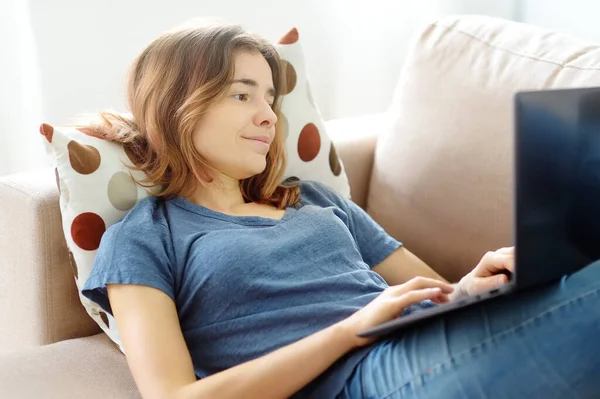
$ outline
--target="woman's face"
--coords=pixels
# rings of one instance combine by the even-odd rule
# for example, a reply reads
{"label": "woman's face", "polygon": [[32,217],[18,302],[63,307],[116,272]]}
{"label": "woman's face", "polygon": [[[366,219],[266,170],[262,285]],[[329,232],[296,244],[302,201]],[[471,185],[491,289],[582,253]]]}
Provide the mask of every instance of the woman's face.
{"label": "woman's face", "polygon": [[213,105],[202,118],[193,135],[193,142],[196,149],[211,165],[224,175],[234,179],[242,180],[262,172],[266,166],[266,155],[275,136],[275,125],[277,118],[272,108],[275,94],[271,70],[265,58],[259,53],[240,52],[235,58],[235,75],[223,100]]}

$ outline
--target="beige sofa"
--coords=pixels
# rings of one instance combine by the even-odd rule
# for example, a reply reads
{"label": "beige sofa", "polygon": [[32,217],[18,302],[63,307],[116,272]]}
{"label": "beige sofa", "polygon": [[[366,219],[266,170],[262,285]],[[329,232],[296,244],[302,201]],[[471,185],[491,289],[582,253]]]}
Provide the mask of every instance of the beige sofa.
{"label": "beige sofa", "polygon": [[[330,121],[328,127],[349,176],[354,201],[363,207],[394,236],[450,280],[456,280],[473,267],[486,250],[512,244],[512,96],[517,90],[600,85],[600,50],[597,45],[530,26],[484,17],[443,17],[427,26],[417,36],[398,81],[394,97],[387,113]],[[8,398],[128,398],[139,397],[123,355],[88,317],[79,302],[61,230],[57,189],[52,170],[15,175],[0,179],[0,252],[1,256],[0,303],[0,396]]]}

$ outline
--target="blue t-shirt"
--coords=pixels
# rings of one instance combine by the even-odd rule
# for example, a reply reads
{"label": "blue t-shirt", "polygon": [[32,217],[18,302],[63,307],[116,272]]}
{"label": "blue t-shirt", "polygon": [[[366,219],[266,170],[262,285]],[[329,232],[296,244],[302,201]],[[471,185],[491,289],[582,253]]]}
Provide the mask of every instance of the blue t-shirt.
{"label": "blue t-shirt", "polygon": [[[300,205],[287,208],[281,220],[252,216],[230,216],[190,202],[180,197],[165,200],[149,197],[141,201],[120,221],[109,227],[103,236],[92,270],[82,289],[82,294],[112,314],[105,284],[140,284],[156,288],[167,294],[175,302],[183,335],[191,355],[196,375],[201,378],[264,355],[325,328],[349,316],[372,300],[387,287],[385,280],[371,269],[402,245],[390,236],[357,205],[320,183],[302,180]],[[355,366],[366,354],[369,348],[361,348],[345,355],[317,379],[300,391],[295,397],[331,398],[340,392]]]}

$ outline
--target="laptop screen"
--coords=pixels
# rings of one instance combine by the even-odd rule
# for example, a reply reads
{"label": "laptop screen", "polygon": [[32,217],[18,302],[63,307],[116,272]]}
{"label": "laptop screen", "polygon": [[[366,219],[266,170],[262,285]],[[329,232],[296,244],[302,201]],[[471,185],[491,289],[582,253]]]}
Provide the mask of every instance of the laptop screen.
{"label": "laptop screen", "polygon": [[515,198],[516,281],[520,285],[531,285],[554,280],[567,273],[572,272],[600,258],[600,88],[586,88],[537,91],[517,93],[515,100]]}

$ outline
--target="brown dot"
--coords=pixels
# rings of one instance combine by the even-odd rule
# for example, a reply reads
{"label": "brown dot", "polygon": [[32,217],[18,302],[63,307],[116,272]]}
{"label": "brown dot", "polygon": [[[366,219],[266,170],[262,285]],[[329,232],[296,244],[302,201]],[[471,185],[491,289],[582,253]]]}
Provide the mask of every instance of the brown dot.
{"label": "brown dot", "polygon": [[329,164],[333,174],[336,176],[339,176],[342,170],[340,162],[334,146],[333,141],[331,144],[329,156]]}
{"label": "brown dot", "polygon": [[44,123],[40,125],[40,133],[45,136],[49,143],[52,143],[53,133],[54,130],[52,126],[48,124]]}
{"label": "brown dot", "polygon": [[286,45],[295,43],[297,42],[299,38],[299,34],[297,28],[294,27],[282,37],[281,38],[278,43]]}
{"label": "brown dot", "polygon": [[117,209],[122,211],[126,211],[132,208],[137,203],[137,186],[130,175],[122,171],[114,174],[109,181],[108,186],[108,198],[112,205]]}
{"label": "brown dot", "polygon": [[289,133],[289,127],[287,119],[283,113],[280,113],[278,117],[277,123],[278,133],[284,135],[284,137],[283,141],[286,141],[288,137]]}
{"label": "brown dot", "polygon": [[90,174],[97,170],[100,165],[101,159],[100,153],[95,147],[78,143],[77,141],[71,140],[67,146],[68,150],[70,163],[73,169],[77,172],[85,175]]}
{"label": "brown dot", "polygon": [[60,194],[61,194],[60,179],[60,178],[57,167],[56,169],[55,167],[55,174],[56,182],[59,193]]}
{"label": "brown dot", "polygon": [[72,252],[69,249],[68,251],[69,259],[69,263],[75,278],[78,279],[78,270],[77,265]]}
{"label": "brown dot", "polygon": [[84,250],[95,250],[99,247],[102,235],[104,234],[106,228],[103,219],[95,213],[87,212],[78,215],[74,220],[71,226],[71,235],[73,240],[77,246]]}
{"label": "brown dot", "polygon": [[99,314],[102,320],[108,329],[109,327],[110,329],[109,321],[107,316],[105,312],[100,311]]}
{"label": "brown dot", "polygon": [[321,141],[319,132],[317,127],[313,123],[309,123],[304,126],[300,134],[298,142],[298,154],[301,160],[307,162],[313,160],[318,154],[320,150],[321,145]]}
{"label": "brown dot", "polygon": [[285,60],[282,60],[282,73],[284,78],[283,81],[284,83],[281,92],[282,95],[286,95],[293,91],[296,85],[297,81],[297,75],[295,70],[292,64]]}

